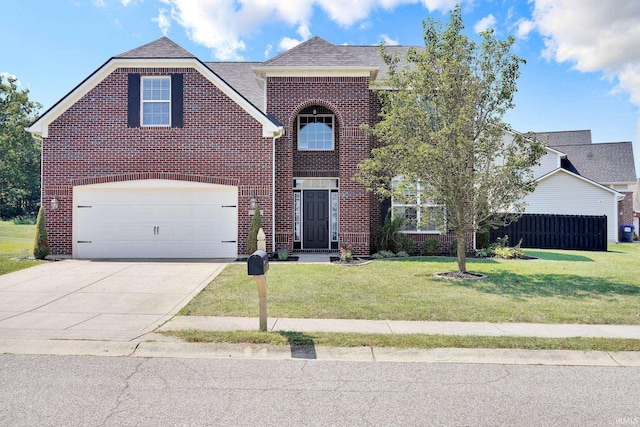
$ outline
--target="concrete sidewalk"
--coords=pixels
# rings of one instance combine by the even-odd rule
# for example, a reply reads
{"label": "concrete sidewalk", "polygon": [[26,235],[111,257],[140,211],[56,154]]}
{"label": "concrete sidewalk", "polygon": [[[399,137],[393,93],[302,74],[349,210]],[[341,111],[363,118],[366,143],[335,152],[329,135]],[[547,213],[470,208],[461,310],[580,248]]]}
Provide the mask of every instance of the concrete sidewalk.
{"label": "concrete sidewalk", "polygon": [[[546,337],[551,338],[564,338],[575,337],[640,339],[640,326],[632,325],[605,325],[559,324],[501,323],[475,322],[394,321],[381,320],[269,318],[267,324],[269,331],[322,332],[345,332],[395,334],[413,334],[479,336]],[[176,316],[157,330],[160,332],[173,330],[194,329],[213,331],[257,330],[259,325],[258,318],[191,316]]]}

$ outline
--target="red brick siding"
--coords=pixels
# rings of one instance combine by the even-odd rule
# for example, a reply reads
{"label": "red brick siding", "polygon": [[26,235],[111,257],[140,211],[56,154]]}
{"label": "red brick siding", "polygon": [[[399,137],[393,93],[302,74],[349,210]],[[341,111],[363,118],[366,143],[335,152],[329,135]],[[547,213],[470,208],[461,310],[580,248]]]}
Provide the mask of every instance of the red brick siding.
{"label": "red brick siding", "polygon": [[618,202],[618,215],[619,213],[618,223],[619,225],[628,224],[633,224],[633,192],[629,192],[619,191],[626,196],[623,200]]}
{"label": "red brick siding", "polygon": [[359,127],[370,120],[370,106],[369,79],[365,77],[269,77],[267,83],[267,111],[284,123],[286,128],[286,135],[278,141],[276,152],[276,168],[277,172],[276,195],[276,241],[279,246],[286,246],[291,249],[293,245],[292,202],[292,180],[295,172],[319,175],[335,173],[335,157],[326,153],[318,155],[297,153],[294,135],[296,131],[295,117],[303,108],[313,105],[322,105],[331,110],[336,116],[339,143],[336,148],[338,159],[338,176],[340,180],[340,205],[339,236],[340,242],[350,242],[354,244],[356,254],[368,254],[370,250],[370,196],[362,185],[353,180],[357,170],[357,164],[370,155],[370,142],[368,137]]}
{"label": "red brick siding", "polygon": [[[239,226],[238,247],[240,254],[246,251],[246,236],[250,220],[249,203],[252,194],[256,196],[264,213],[262,220],[269,248],[271,240],[271,176],[272,142],[271,138],[262,138],[262,126],[247,113],[195,70],[166,68],[161,69],[121,68],[113,72],[49,126],[49,136],[43,142],[43,193],[46,207],[54,195],[60,199],[60,209],[47,211],[47,226],[52,254],[71,254],[72,206],[72,184],[86,183],[85,179],[121,179],[104,177],[119,176],[123,179],[137,176],[132,174],[166,174],[172,178],[204,182],[233,183],[239,187],[238,222]],[[180,128],[127,128],[127,73],[139,73],[146,75],[184,74],[184,126]]]}

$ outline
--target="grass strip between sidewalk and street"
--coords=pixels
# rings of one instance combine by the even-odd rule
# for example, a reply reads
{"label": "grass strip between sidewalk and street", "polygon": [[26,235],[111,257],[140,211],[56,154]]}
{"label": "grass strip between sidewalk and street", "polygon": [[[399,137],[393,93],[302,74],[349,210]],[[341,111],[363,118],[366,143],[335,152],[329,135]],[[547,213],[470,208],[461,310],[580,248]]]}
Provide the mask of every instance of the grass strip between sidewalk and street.
{"label": "grass strip between sidewalk and street", "polygon": [[481,348],[504,349],[546,350],[609,351],[640,351],[640,340],[630,339],[596,338],[585,338],[581,337],[569,338],[505,337],[432,335],[416,334],[372,334],[350,333],[307,333],[282,331],[278,332],[238,331],[206,331],[189,329],[191,330],[169,331],[163,332],[164,335],[178,337],[188,342],[197,343],[260,344],[297,347],[302,346],[351,347],[385,347],[423,349],[442,348]]}
{"label": "grass strip between sidewalk and street", "polygon": [[[449,257],[421,257],[374,261],[366,265],[344,266],[329,264],[271,263],[267,278],[268,313],[270,317],[293,318],[450,321],[504,323],[613,324],[640,325],[640,244],[627,243],[609,246],[609,252],[595,252],[551,250],[525,250],[536,260],[468,259],[468,271],[487,275],[485,280],[450,280],[434,277],[434,273],[456,270],[456,260]],[[245,262],[228,265],[205,289],[180,311],[179,315],[246,317],[258,317],[258,300],[255,282],[248,276]]]}

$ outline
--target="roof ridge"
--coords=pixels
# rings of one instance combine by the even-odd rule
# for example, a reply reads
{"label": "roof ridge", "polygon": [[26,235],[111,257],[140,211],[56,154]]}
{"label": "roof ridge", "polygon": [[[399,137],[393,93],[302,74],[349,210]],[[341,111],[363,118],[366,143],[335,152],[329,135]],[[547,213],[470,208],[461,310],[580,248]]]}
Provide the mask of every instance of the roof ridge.
{"label": "roof ridge", "polygon": [[163,36],[150,42],[127,51],[113,57],[115,58],[195,58],[197,57],[166,36]]}
{"label": "roof ridge", "polygon": [[337,46],[334,44],[329,42],[319,36],[315,36],[311,38],[302,42],[291,48],[284,51],[262,63],[263,65],[267,65],[272,62],[276,60],[286,54],[288,54],[312,42],[320,41],[333,46]]}

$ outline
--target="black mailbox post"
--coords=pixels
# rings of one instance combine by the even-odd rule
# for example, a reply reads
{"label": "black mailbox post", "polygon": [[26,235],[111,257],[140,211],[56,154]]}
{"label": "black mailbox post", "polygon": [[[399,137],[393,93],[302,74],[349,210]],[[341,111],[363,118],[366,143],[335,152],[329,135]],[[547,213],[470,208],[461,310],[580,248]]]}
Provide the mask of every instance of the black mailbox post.
{"label": "black mailbox post", "polygon": [[269,268],[269,260],[268,255],[265,251],[257,250],[248,259],[247,266],[248,264],[248,275],[253,276],[266,274]]}
{"label": "black mailbox post", "polygon": [[259,323],[261,331],[267,331],[267,325],[266,282],[266,274],[269,269],[269,261],[268,254],[263,250],[257,250],[249,257],[247,261],[248,275],[253,277],[256,282],[259,296],[259,314],[260,316]]}

